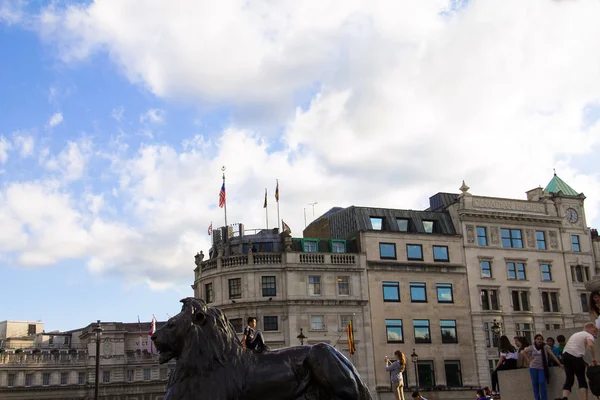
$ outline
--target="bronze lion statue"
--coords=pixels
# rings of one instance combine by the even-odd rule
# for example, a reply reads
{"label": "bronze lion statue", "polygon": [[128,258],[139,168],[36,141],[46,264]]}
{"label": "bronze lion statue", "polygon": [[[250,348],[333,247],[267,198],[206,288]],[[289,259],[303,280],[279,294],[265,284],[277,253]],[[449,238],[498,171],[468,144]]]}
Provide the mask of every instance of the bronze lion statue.
{"label": "bronze lion statue", "polygon": [[181,312],[172,318],[151,337],[160,355],[158,360],[162,364],[176,357],[177,362],[167,384],[168,388],[164,400],[363,400],[372,400],[371,395],[352,364],[338,351],[330,345],[322,343],[312,346],[299,346],[256,352],[244,349],[231,324],[219,309],[207,306],[203,300],[194,298],[180,300],[183,304]]}

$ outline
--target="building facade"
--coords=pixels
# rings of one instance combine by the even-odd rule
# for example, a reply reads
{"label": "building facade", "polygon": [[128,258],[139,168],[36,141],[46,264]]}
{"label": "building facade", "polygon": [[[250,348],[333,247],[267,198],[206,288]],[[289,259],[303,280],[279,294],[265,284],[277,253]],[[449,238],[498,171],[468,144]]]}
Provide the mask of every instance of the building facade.
{"label": "building facade", "polygon": [[[341,238],[356,240],[360,251],[365,254],[368,282],[375,373],[378,398],[391,398],[389,373],[385,371],[383,357],[387,354],[392,360],[394,351],[398,349],[404,353],[408,361],[405,377],[405,387],[452,390],[480,385],[474,356],[465,262],[461,237],[456,233],[449,213],[356,207],[345,208],[336,207],[310,224],[304,231],[304,237]],[[459,392],[441,392],[435,397],[460,398]],[[413,365],[412,354],[419,356]]]}
{"label": "building facade", "polygon": [[431,210],[447,210],[451,215],[458,232],[463,238],[473,331],[479,376],[490,378],[490,371],[498,361],[497,338],[492,329],[495,325],[512,341],[513,336],[525,336],[531,341],[536,333],[553,329],[570,328],[589,320],[588,297],[584,284],[597,272],[593,259],[591,235],[586,223],[584,204],[585,196],[576,192],[555,175],[546,189],[537,188],[527,192],[527,200],[496,198],[472,195],[464,182],[460,194],[439,193],[430,199]]}
{"label": "building facade", "polygon": [[[248,317],[257,317],[258,329],[263,331],[267,345],[276,348],[305,344],[328,343],[337,348],[351,360],[369,387],[374,389],[372,345],[368,301],[368,287],[365,269],[365,256],[356,251],[355,242],[342,240],[296,239],[286,233],[280,234],[277,229],[271,230],[245,231],[240,224],[239,229],[223,228],[213,231],[213,245],[209,253],[212,257],[205,261],[202,253],[196,256],[195,281],[193,287],[195,296],[203,299],[212,306],[220,308],[226,315],[241,338]],[[354,326],[355,353],[351,357],[348,351],[346,328],[351,320]]]}
{"label": "building facade", "polygon": [[[36,323],[38,332],[33,334],[8,337],[0,351],[0,398],[4,400],[44,399],[48,400],[83,399],[94,399],[96,352],[96,322],[81,329],[65,332],[41,332],[41,323]],[[150,324],[108,322],[102,323],[103,331],[100,340],[99,398],[107,400],[155,400],[162,399],[165,393],[168,374],[174,363],[158,365],[158,356],[149,352],[147,348]],[[156,323],[159,328],[164,323]]]}

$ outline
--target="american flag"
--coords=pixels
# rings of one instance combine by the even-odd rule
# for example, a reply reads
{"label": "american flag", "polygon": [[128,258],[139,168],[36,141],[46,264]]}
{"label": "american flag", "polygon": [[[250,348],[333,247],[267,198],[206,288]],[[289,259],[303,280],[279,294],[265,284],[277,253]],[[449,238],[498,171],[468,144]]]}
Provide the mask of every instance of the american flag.
{"label": "american flag", "polygon": [[226,195],[225,186],[225,182],[223,182],[219,195],[219,207],[222,208],[223,208],[226,202]]}
{"label": "american flag", "polygon": [[210,225],[208,228],[208,235],[210,236],[212,232],[213,228],[212,227],[212,221]]}

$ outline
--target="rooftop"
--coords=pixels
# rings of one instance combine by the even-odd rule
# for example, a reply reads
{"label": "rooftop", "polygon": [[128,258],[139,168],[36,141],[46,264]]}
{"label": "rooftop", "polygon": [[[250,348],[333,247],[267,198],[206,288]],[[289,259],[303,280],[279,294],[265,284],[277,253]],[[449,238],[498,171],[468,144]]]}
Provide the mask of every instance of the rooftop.
{"label": "rooftop", "polygon": [[579,193],[577,192],[566,183],[555,173],[553,177],[544,190],[547,192],[556,194],[560,192],[564,195],[569,196],[579,196]]}

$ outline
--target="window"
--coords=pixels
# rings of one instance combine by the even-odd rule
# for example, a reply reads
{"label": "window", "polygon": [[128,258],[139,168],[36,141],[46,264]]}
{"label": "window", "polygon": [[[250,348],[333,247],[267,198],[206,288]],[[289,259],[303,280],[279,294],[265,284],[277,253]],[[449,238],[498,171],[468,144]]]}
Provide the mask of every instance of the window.
{"label": "window", "polygon": [[529,300],[529,295],[528,291],[522,290],[511,290],[511,294],[513,306],[514,311],[530,311]]}
{"label": "window", "polygon": [[263,330],[266,331],[278,331],[278,317],[276,316],[264,316],[263,319]]}
{"label": "window", "polygon": [[[339,331],[345,331],[345,330],[353,319],[353,316],[351,315],[341,315],[340,318],[340,324]],[[353,331],[355,330],[353,327]]]}
{"label": "window", "polygon": [[276,295],[276,277],[274,276],[262,276],[262,296],[265,297],[275,297]]}
{"label": "window", "polygon": [[401,319],[385,319],[386,327],[386,334],[388,343],[404,343],[403,332],[403,327]]}
{"label": "window", "polygon": [[478,227],[476,228],[477,236],[477,241],[479,246],[486,246],[488,245],[487,238],[487,231],[486,227]]}
{"label": "window", "polygon": [[440,320],[441,333],[442,337],[442,343],[458,343],[457,332],[456,320]]}
{"label": "window", "polygon": [[50,385],[50,373],[43,373],[42,376],[42,385],[46,386]]}
{"label": "window", "polygon": [[49,345],[53,345],[54,340],[54,336],[50,336],[49,339],[48,343]]}
{"label": "window", "polygon": [[127,370],[127,380],[128,382],[132,382],[134,379],[135,374],[134,376],[135,371],[130,369],[131,370]]}
{"label": "window", "polygon": [[449,260],[448,246],[435,246],[434,244],[433,249],[433,255],[434,261],[444,261],[448,262]]}
{"label": "window", "polygon": [[311,330],[324,330],[325,328],[325,320],[323,315],[314,315],[316,316],[311,316]]}
{"label": "window", "polygon": [[[491,327],[494,324],[490,322],[484,322],[483,325],[484,335],[487,349],[492,347],[497,348],[498,344],[499,336],[493,334]],[[495,364],[494,367],[495,369]]]}
{"label": "window", "polygon": [[370,217],[371,227],[374,230],[382,230],[383,228],[383,219],[379,217]]}
{"label": "window", "polygon": [[243,331],[243,323],[242,318],[233,318],[229,320],[233,328],[236,333],[242,333]]}
{"label": "window", "polygon": [[345,241],[332,241],[331,244],[332,253],[345,253],[346,251]]}
{"label": "window", "polygon": [[522,336],[527,338],[530,344],[531,342],[532,344],[532,324],[530,323],[516,323],[515,326],[515,335],[518,336]]}
{"label": "window", "polygon": [[444,363],[446,379],[446,385],[449,387],[462,387],[463,385],[462,381],[461,364],[460,360],[445,360]]}
{"label": "window", "polygon": [[453,303],[453,297],[452,284],[441,283],[437,283],[439,284],[436,284],[437,294],[438,303]]}
{"label": "window", "polygon": [[506,248],[523,248],[522,237],[521,230],[517,229],[511,229],[501,228],[501,234],[502,246]]}
{"label": "window", "polygon": [[541,280],[544,281],[552,281],[551,266],[550,264],[540,264],[541,274]]}
{"label": "window", "polygon": [[508,273],[508,279],[511,280],[526,280],[525,265],[524,263],[518,262],[509,262],[507,263]]}
{"label": "window", "polygon": [[546,331],[547,330],[553,330],[562,329],[561,324],[545,324]]}
{"label": "window", "polygon": [[102,378],[102,382],[105,383],[110,383],[110,371],[103,371]]}
{"label": "window", "polygon": [[241,282],[241,278],[233,278],[235,279],[230,279],[228,280],[229,290],[229,297],[230,299],[234,299],[241,298],[242,296]]}
{"label": "window", "polygon": [[424,283],[410,283],[411,302],[416,303],[422,303],[427,302],[426,288],[426,284]]}
{"label": "window", "polygon": [[396,259],[396,247],[394,243],[379,243],[380,254],[380,258],[383,259]]}
{"label": "window", "polygon": [[418,379],[419,383],[419,387],[424,388],[432,388],[436,386],[435,382],[434,365],[433,361],[423,361],[419,360],[417,363]]}
{"label": "window", "polygon": [[151,380],[151,369],[149,368],[147,368],[143,370],[144,380],[147,381]]}
{"label": "window", "polygon": [[545,232],[543,231],[536,231],[536,235],[537,247],[539,250],[545,250],[547,249],[546,244]]}
{"label": "window", "polygon": [[573,235],[571,236],[572,244],[572,251],[575,252],[579,252],[581,251],[580,247],[580,243],[579,236],[577,235]]}
{"label": "window", "polygon": [[60,384],[62,385],[66,385],[68,382],[68,373],[64,372],[60,374]]}
{"label": "window", "polygon": [[396,220],[397,224],[398,230],[402,232],[408,232],[408,220],[406,219],[397,218]]}
{"label": "window", "polygon": [[558,293],[554,291],[543,291],[541,292],[543,311],[546,312],[560,312],[559,302],[558,297]]}
{"label": "window", "polygon": [[81,385],[85,384],[86,378],[86,373],[84,372],[79,372],[78,375],[78,384]]}
{"label": "window", "polygon": [[423,226],[425,233],[433,233],[434,227],[434,221],[425,221],[424,219],[423,224]]}
{"label": "window", "polygon": [[36,325],[34,324],[29,324],[28,327],[28,335],[35,335],[36,333]]}
{"label": "window", "polygon": [[499,310],[498,295],[496,289],[481,289],[481,298],[482,310]]}
{"label": "window", "polygon": [[429,320],[413,320],[415,343],[431,343],[430,326]]}
{"label": "window", "polygon": [[407,256],[408,260],[418,260],[422,261],[423,259],[422,247],[421,245],[413,244],[407,244]]}
{"label": "window", "polygon": [[400,302],[400,297],[399,282],[382,282],[383,294],[383,298],[384,302]]}
{"label": "window", "polygon": [[487,260],[481,260],[480,263],[481,277],[484,278],[492,278],[492,272],[491,261]]}
{"label": "window", "polygon": [[9,387],[13,387],[15,384],[16,377],[15,374],[8,374],[8,385]]}
{"label": "window", "polygon": [[314,296],[320,296],[321,294],[321,285],[320,276],[309,276],[309,295]]}
{"label": "window", "polygon": [[160,368],[159,373],[159,379],[162,380],[166,380],[168,376],[168,369],[166,368]]}
{"label": "window", "polygon": [[207,303],[212,303],[214,300],[213,283],[208,283],[206,284],[205,285],[205,298]]}
{"label": "window", "polygon": [[25,375],[25,386],[32,386],[33,382],[33,374],[30,373]]}
{"label": "window", "polygon": [[582,310],[582,312],[587,313],[589,312],[589,308],[588,297],[586,293],[580,293],[580,299]]}
{"label": "window", "polygon": [[318,252],[318,241],[314,240],[303,240],[303,251],[309,253],[314,252]]}
{"label": "window", "polygon": [[349,296],[350,294],[350,278],[347,276],[337,277],[338,295],[345,296]]}
{"label": "window", "polygon": [[67,336],[65,336],[63,340],[63,344],[66,345],[70,344],[69,343],[69,337]]}
{"label": "window", "polygon": [[575,282],[587,282],[589,279],[589,268],[581,265],[577,265],[575,266],[571,266],[572,281]]}

